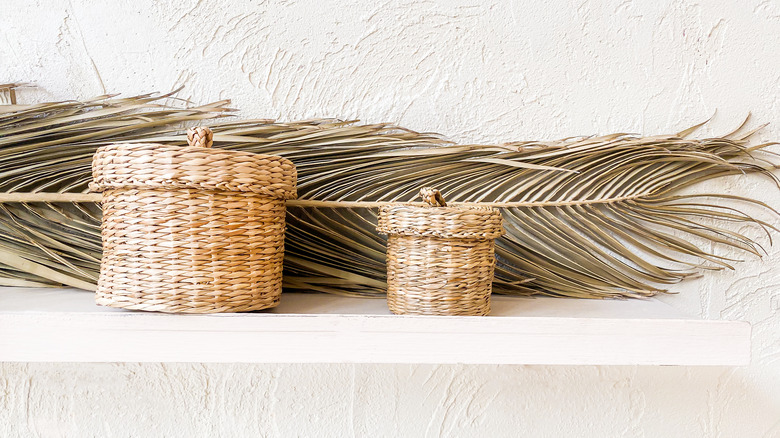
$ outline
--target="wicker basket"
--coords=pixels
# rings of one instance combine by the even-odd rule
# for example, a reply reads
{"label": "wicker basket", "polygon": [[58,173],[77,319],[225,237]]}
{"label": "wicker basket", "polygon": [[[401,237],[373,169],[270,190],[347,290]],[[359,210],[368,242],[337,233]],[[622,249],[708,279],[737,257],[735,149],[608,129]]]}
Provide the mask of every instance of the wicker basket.
{"label": "wicker basket", "polygon": [[431,206],[399,205],[384,207],[380,210],[377,231],[388,235],[387,248],[387,299],[390,310],[396,314],[450,315],[487,315],[490,311],[490,298],[495,264],[494,249],[494,240],[504,233],[501,214],[497,209],[462,205],[448,207],[438,191],[425,188],[420,193]]}
{"label": "wicker basket", "polygon": [[154,144],[116,144],[99,148],[93,160],[93,190],[103,191],[103,254],[96,296],[96,304],[129,309],[181,313],[243,312],[274,307],[279,303],[281,291],[285,220],[285,200],[296,197],[296,168],[289,160],[279,157],[211,148],[212,132],[205,128],[195,128],[188,132],[189,147]]}

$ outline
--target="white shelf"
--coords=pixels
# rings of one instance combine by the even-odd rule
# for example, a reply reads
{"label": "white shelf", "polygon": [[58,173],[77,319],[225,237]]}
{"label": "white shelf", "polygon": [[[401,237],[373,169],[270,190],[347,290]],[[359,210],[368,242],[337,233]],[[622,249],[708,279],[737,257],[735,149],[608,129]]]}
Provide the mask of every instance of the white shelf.
{"label": "white shelf", "polygon": [[391,316],[382,299],[365,299],[316,294],[283,294],[281,305],[273,310],[246,314],[180,315],[126,311],[95,306],[91,292],[69,289],[27,288],[0,288],[0,361],[27,362],[241,362],[264,363],[451,363],[506,364],[747,365],[750,360],[750,324],[738,321],[703,320],[688,316],[657,300],[585,300],[542,298],[515,298],[495,296],[490,317]]}

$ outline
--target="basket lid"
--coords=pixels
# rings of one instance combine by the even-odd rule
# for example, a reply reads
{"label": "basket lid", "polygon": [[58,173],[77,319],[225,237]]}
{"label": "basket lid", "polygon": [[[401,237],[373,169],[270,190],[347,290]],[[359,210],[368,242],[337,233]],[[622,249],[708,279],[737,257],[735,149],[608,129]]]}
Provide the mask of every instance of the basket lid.
{"label": "basket lid", "polygon": [[381,234],[396,235],[419,236],[486,240],[498,238],[505,233],[502,223],[502,217],[500,211],[494,208],[465,204],[460,204],[447,206],[439,192],[429,188],[422,188],[421,195],[431,206],[425,206],[406,204],[400,204],[385,206],[380,209],[377,229]]}
{"label": "basket lid", "polygon": [[219,149],[211,149],[212,142],[211,131],[206,128],[193,128],[188,133],[189,146],[185,147],[150,143],[128,143],[107,145],[98,149],[92,161],[93,182],[89,187],[95,191],[122,188],[137,188],[141,189],[158,188],[216,190],[252,192],[282,199],[294,199],[297,195],[296,189],[297,177],[295,165],[289,160],[282,157]]}

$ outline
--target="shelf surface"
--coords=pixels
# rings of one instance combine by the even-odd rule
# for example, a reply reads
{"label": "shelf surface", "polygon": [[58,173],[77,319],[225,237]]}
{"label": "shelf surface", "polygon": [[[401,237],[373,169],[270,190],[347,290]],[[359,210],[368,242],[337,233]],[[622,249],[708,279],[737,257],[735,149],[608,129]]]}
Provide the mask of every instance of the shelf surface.
{"label": "shelf surface", "polygon": [[750,324],[740,321],[704,320],[688,316],[657,300],[590,300],[493,296],[491,317],[391,316],[384,300],[297,293],[284,294],[278,308],[253,313],[208,315],[178,315],[131,311],[95,306],[93,293],[74,289],[0,287],[0,361],[27,362],[240,362],[263,363],[457,363],[494,364],[745,365],[750,361]]}

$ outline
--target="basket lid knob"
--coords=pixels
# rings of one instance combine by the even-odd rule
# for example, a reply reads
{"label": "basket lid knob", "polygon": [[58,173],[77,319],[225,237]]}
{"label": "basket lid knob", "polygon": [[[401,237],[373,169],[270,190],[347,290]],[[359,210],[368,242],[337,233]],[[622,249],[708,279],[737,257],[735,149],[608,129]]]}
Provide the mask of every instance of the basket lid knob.
{"label": "basket lid knob", "polygon": [[446,207],[447,205],[444,199],[439,190],[429,187],[424,187],[420,189],[420,196],[429,206],[436,207]]}
{"label": "basket lid knob", "polygon": [[192,127],[187,130],[187,139],[189,146],[203,147],[207,148],[211,148],[213,144],[213,132],[207,127]]}

